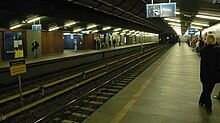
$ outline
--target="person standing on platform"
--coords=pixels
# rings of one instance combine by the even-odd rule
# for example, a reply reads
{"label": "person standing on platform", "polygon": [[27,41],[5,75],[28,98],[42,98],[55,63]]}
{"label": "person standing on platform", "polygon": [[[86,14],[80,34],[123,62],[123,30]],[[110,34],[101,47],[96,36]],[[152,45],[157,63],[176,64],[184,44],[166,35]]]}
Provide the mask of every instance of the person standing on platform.
{"label": "person standing on platform", "polygon": [[109,38],[109,42],[108,45],[109,43],[109,48],[111,48],[111,42],[112,42]]}
{"label": "person standing on platform", "polygon": [[212,106],[212,102],[210,97],[213,89],[216,83],[220,82],[220,70],[217,69],[218,60],[217,60],[220,55],[220,48],[219,48],[215,45],[216,43],[216,39],[214,35],[213,34],[209,34],[206,39],[207,45],[207,46],[202,49],[201,48],[200,54],[201,58],[200,65],[200,78],[202,85],[203,90],[202,91],[199,101],[199,105],[201,106],[205,105],[205,108],[209,111],[211,111]]}
{"label": "person standing on platform", "polygon": [[178,40],[179,46],[181,46],[181,42],[179,37],[177,40]]}
{"label": "person standing on platform", "polygon": [[78,40],[74,39],[74,49],[76,52],[77,48],[77,41]]}
{"label": "person standing on platform", "polygon": [[115,38],[113,41],[113,46],[115,49],[116,42]]}
{"label": "person standing on platform", "polygon": [[100,50],[100,39],[97,39],[97,50]]}
{"label": "person standing on platform", "polygon": [[34,58],[38,58],[37,54],[37,50],[39,46],[39,43],[35,40],[34,40],[31,45],[32,45],[32,50],[34,53]]}
{"label": "person standing on platform", "polygon": [[83,47],[83,41],[81,39],[80,44],[80,48],[82,51]]}
{"label": "person standing on platform", "polygon": [[204,46],[204,42],[201,36],[199,39],[199,45],[197,50],[199,50],[197,52],[199,53]]}

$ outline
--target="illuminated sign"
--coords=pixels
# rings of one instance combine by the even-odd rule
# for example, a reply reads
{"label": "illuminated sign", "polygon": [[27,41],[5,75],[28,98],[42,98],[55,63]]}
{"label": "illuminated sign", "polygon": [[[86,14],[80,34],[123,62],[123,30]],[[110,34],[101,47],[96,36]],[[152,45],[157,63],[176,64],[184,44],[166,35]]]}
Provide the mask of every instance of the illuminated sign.
{"label": "illuminated sign", "polygon": [[176,16],[176,3],[174,2],[172,3],[168,3],[152,4],[147,4],[146,7],[146,16],[147,18],[158,17],[165,17]]}
{"label": "illuminated sign", "polygon": [[42,28],[41,24],[34,24],[36,25],[32,25],[32,30],[34,31],[38,31],[42,30]]}
{"label": "illuminated sign", "polygon": [[195,29],[191,28],[189,28],[188,33],[190,35],[194,35],[195,33]]}

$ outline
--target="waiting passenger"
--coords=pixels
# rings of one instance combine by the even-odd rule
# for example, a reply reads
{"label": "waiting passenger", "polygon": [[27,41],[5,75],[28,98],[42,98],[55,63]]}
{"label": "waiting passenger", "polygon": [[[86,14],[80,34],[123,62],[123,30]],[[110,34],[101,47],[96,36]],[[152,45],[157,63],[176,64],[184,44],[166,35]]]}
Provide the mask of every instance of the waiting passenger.
{"label": "waiting passenger", "polygon": [[211,34],[206,37],[207,46],[203,48],[200,52],[201,59],[200,64],[200,77],[202,84],[203,90],[200,97],[199,102],[200,106],[205,105],[205,108],[210,111],[211,111],[212,106],[212,102],[210,97],[213,89],[216,83],[219,82],[220,82],[220,72],[217,68],[218,61],[217,58],[220,57],[220,48],[216,47],[216,39],[214,35],[212,34]]}
{"label": "waiting passenger", "polygon": [[115,49],[116,42],[115,38],[113,41],[113,46]]}
{"label": "waiting passenger", "polygon": [[74,44],[74,48],[75,52],[77,49],[77,40],[75,38],[73,44],[74,42],[73,46]]}
{"label": "waiting passenger", "polygon": [[108,45],[109,43],[109,48],[111,48],[111,42],[113,41],[109,40]]}
{"label": "waiting passenger", "polygon": [[199,44],[197,50],[198,54],[204,46],[204,42],[201,36],[199,39]]}
{"label": "waiting passenger", "polygon": [[37,58],[38,57],[37,52],[38,46],[39,48],[39,43],[35,40],[34,40],[31,45],[32,45],[32,50],[34,53],[34,58]]}
{"label": "waiting passenger", "polygon": [[98,38],[96,44],[97,42],[97,50],[100,50],[100,40]]}

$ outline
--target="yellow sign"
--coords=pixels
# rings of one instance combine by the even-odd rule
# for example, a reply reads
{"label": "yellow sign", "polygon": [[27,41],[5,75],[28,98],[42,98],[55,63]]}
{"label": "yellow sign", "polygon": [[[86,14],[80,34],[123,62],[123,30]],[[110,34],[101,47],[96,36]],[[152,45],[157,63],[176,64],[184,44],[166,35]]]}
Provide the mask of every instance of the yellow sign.
{"label": "yellow sign", "polygon": [[10,62],[10,72],[11,76],[13,76],[19,74],[26,73],[26,67],[25,60],[16,60],[18,61],[14,61]]}
{"label": "yellow sign", "polygon": [[15,58],[23,58],[24,56],[23,50],[15,50]]}

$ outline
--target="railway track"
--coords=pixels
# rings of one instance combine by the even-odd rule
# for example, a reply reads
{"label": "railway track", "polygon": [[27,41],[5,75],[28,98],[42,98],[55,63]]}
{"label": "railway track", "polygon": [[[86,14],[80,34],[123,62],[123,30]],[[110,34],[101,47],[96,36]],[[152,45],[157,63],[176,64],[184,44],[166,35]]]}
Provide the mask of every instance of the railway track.
{"label": "railway track", "polygon": [[[20,108],[17,104],[17,108],[11,108],[14,110],[10,110],[2,115],[1,116],[1,120],[7,122],[10,116],[11,117],[15,115],[19,115],[19,113],[28,110],[30,111],[32,108],[37,106],[38,105],[46,102],[65,93],[69,92],[77,88],[90,82],[95,81],[101,77],[106,76],[110,76],[106,74],[113,73],[111,76],[119,73],[121,72],[116,72],[114,73],[112,72],[117,70],[115,69],[120,69],[125,70],[130,68],[132,66],[128,67],[128,65],[133,63],[141,60],[141,58],[148,57],[150,58],[154,56],[155,52],[157,51],[158,55],[162,50],[160,50],[164,47],[168,48],[166,47],[168,46],[159,46],[145,51],[148,53],[143,53],[141,52],[122,58],[118,60],[112,61],[102,65],[96,67],[67,77],[45,84],[42,86],[37,88],[31,89],[26,92],[24,92],[25,98],[30,101],[24,104],[26,105]],[[7,102],[10,102],[18,104],[19,100],[18,99],[19,98],[14,95],[13,96],[0,100],[0,104],[3,104]],[[117,89],[122,89],[123,87],[123,83],[114,83],[116,88],[108,89],[107,90],[107,91],[111,90],[116,92],[120,91]],[[97,98],[101,100],[106,100],[110,98],[110,97],[99,96],[95,95],[90,95],[88,99],[86,100],[88,101],[93,97]],[[86,103],[85,99],[82,104]],[[92,102],[96,103],[96,101],[92,101]],[[100,104],[102,103],[97,103],[98,104],[102,105]],[[17,101],[13,101],[17,99]],[[79,107],[81,106],[77,106],[75,107]],[[124,85],[126,85],[125,82]],[[74,98],[76,98],[75,95]],[[60,86],[58,87],[55,86]]]}

